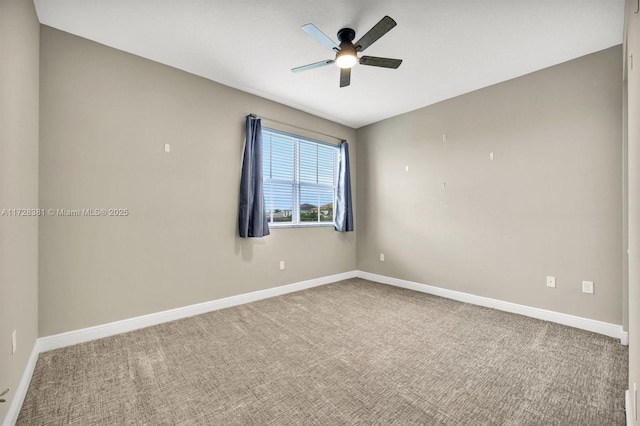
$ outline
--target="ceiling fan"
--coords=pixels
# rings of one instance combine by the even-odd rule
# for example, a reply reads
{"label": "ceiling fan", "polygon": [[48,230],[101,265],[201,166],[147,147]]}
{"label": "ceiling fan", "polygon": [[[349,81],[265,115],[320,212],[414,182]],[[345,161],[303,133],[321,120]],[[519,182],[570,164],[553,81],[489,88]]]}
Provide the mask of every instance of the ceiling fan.
{"label": "ceiling fan", "polygon": [[351,68],[357,64],[387,68],[397,69],[403,61],[398,59],[364,56],[358,58],[357,53],[362,52],[398,24],[390,16],[385,16],[364,35],[357,41],[353,43],[355,36],[355,31],[350,28],[343,28],[338,31],[337,36],[341,45],[337,44],[314,25],[310,23],[302,26],[302,30],[312,36],[320,43],[329,49],[336,53],[335,59],[330,59],[298,67],[292,69],[292,72],[299,72],[324,66],[334,63],[340,68],[340,87],[350,86]]}

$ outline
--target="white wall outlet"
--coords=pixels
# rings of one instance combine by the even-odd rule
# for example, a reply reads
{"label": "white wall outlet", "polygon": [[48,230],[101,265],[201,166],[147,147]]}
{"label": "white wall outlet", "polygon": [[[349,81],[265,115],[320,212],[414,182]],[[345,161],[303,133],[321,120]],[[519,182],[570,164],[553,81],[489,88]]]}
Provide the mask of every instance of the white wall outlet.
{"label": "white wall outlet", "polygon": [[285,268],[285,261],[283,260],[281,260],[279,264],[279,266],[280,270],[284,270]]}
{"label": "white wall outlet", "polygon": [[494,160],[494,154],[492,151],[489,155],[490,160]]}
{"label": "white wall outlet", "polygon": [[15,330],[13,330],[12,335],[12,354],[16,354],[15,353],[17,349],[17,331]]}
{"label": "white wall outlet", "polygon": [[594,283],[590,281],[582,281],[582,289],[583,293],[592,294],[594,294]]}
{"label": "white wall outlet", "polygon": [[164,144],[164,151],[167,153],[169,153],[171,150],[170,144]]}
{"label": "white wall outlet", "polygon": [[382,253],[380,253],[379,258],[380,261],[384,261],[385,259],[385,255]]}
{"label": "white wall outlet", "polygon": [[551,288],[555,288],[556,286],[556,281],[555,277],[551,276],[547,276],[546,279],[546,286]]}
{"label": "white wall outlet", "polygon": [[443,142],[447,142],[447,134],[443,134],[442,137]]}
{"label": "white wall outlet", "polygon": [[405,167],[405,171],[408,172],[409,171],[409,167],[407,164]]}

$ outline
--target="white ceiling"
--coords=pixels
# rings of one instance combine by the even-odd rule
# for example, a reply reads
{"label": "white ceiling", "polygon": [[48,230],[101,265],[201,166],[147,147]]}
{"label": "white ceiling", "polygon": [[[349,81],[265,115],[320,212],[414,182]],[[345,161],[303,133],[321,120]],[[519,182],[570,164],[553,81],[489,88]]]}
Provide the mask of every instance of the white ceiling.
{"label": "white ceiling", "polygon": [[[43,24],[213,80],[311,113],[356,128],[622,43],[624,0],[396,0],[390,1],[348,0],[301,1],[295,0],[35,0],[39,20]],[[391,16],[399,24],[368,49],[365,55],[398,58],[405,60],[397,71],[358,65],[352,71],[351,86],[339,89],[339,69],[333,65],[294,74],[290,68],[334,57],[332,53],[299,28],[306,23],[312,23],[334,40],[339,28],[350,27],[356,31],[356,41],[385,15]]]}

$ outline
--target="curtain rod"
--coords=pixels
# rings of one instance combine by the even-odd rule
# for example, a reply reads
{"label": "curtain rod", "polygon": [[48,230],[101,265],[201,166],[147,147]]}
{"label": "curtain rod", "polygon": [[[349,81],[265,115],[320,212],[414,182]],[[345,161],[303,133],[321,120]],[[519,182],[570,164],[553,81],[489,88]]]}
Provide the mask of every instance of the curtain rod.
{"label": "curtain rod", "polygon": [[255,114],[252,113],[248,115],[254,118],[259,118],[279,124],[310,132],[327,137],[329,137],[337,140],[341,142],[345,140],[344,138],[340,138],[335,136],[323,133],[308,129],[286,123],[266,117],[260,117]]}

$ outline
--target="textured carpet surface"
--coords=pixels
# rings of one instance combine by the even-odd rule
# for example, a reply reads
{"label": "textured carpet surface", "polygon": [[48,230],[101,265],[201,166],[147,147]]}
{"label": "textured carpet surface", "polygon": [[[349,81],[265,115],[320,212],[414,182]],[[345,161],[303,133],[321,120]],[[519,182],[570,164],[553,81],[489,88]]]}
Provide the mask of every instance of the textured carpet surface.
{"label": "textured carpet surface", "polygon": [[624,395],[627,377],[627,349],[614,339],[568,327],[384,285],[354,279],[180,320],[41,354],[18,421],[19,425],[408,425],[624,425]]}

